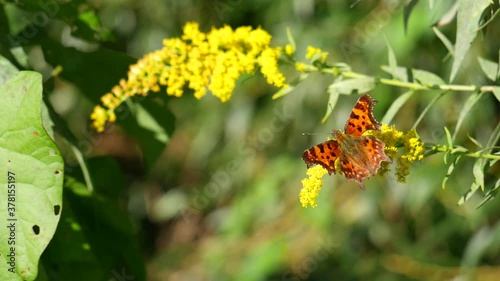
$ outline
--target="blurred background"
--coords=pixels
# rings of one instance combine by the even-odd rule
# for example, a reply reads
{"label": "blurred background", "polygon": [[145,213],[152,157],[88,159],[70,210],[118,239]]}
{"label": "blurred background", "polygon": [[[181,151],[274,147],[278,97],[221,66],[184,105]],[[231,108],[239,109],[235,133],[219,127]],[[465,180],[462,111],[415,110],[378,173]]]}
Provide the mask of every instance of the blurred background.
{"label": "blurred background", "polygon": [[[366,180],[366,190],[336,174],[326,178],[315,208],[302,208],[298,196],[306,170],[300,154],[306,149],[327,139],[331,130],[342,128],[358,96],[341,96],[332,114],[324,124],[320,122],[328,106],[327,86],[333,82],[333,76],[314,74],[283,98],[272,100],[271,96],[277,91],[260,76],[241,78],[230,102],[224,103],[209,95],[198,101],[187,92],[182,98],[169,98],[159,93],[135,101],[148,110],[166,136],[160,136],[144,129],[134,114],[134,104],[129,104],[132,114],[110,130],[98,135],[89,128],[89,115],[99,98],[126,76],[128,66],[148,52],[162,48],[162,39],[179,36],[186,21],[198,21],[203,32],[224,25],[261,27],[273,35],[273,45],[287,44],[286,29],[290,28],[301,58],[309,44],[329,52],[329,63],[346,62],[355,72],[389,78],[380,68],[387,63],[388,43],[394,51],[399,65],[431,71],[448,81],[452,62],[447,50],[431,27],[441,20],[439,30],[454,42],[457,20],[449,16],[453,1],[416,1],[405,30],[404,7],[407,1],[341,1],[337,0],[251,1],[234,0],[182,1],[89,0],[67,3],[43,2],[50,20],[38,26],[34,36],[21,43],[27,55],[24,66],[42,72],[45,77],[45,100],[59,121],[55,126],[62,137],[58,140],[66,160],[65,206],[58,232],[42,257],[40,280],[262,280],[469,280],[496,280],[500,274],[500,205],[497,198],[476,210],[483,197],[481,191],[462,206],[456,204],[473,182],[473,159],[461,158],[443,191],[441,184],[448,168],[440,154],[430,156],[415,164],[406,184],[397,183],[394,174]],[[447,144],[443,127],[453,128],[470,92],[449,92],[432,107],[416,129],[424,142]],[[483,75],[477,63],[477,55],[498,62],[500,22],[496,19],[479,33],[454,84],[495,84]],[[488,92],[472,109],[457,136],[457,143],[466,147],[475,147],[468,135],[485,144],[500,120],[498,101]],[[42,2],[9,2],[2,4],[12,35],[27,27],[25,19],[35,22]],[[408,131],[438,91],[416,92],[393,119],[399,130]],[[379,85],[369,94],[378,101],[373,114],[379,120],[404,89]],[[95,190],[90,194],[84,172],[72,154],[65,139],[83,153]],[[102,24],[92,30],[74,29],[82,21],[89,23],[88,19],[99,18]],[[498,179],[498,164],[485,176],[489,179]],[[63,70],[57,78],[49,77],[61,65]],[[74,224],[79,225],[81,231],[74,232]],[[294,71],[283,69],[292,78]]]}

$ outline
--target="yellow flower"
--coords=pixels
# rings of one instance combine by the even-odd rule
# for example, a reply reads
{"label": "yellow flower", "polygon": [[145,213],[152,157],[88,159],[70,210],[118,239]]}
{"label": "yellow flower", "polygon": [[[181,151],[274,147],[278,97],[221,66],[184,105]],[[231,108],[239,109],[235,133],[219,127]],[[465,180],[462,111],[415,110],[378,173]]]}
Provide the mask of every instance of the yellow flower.
{"label": "yellow flower", "polygon": [[104,126],[108,118],[106,111],[101,107],[102,106],[97,105],[91,115],[91,119],[93,120],[93,127],[96,128],[97,131],[100,132],[104,131]]}
{"label": "yellow flower", "polygon": [[313,208],[317,206],[316,199],[323,184],[322,177],[328,173],[326,169],[319,165],[315,165],[308,169],[306,173],[309,177],[302,180],[303,187],[300,192],[299,198],[302,205],[305,209],[309,205]]}
{"label": "yellow flower", "polygon": [[300,72],[304,72],[307,70],[307,66],[304,63],[298,62],[296,63],[295,64],[295,69]]}
{"label": "yellow flower", "polygon": [[295,52],[296,51],[294,47],[292,45],[288,44],[285,47],[285,54],[288,56],[292,56]]}
{"label": "yellow flower", "polygon": [[[199,99],[209,92],[224,102],[229,100],[240,76],[244,74],[253,74],[257,66],[269,84],[279,87],[287,87],[285,77],[278,69],[278,60],[282,53],[280,46],[275,48],[270,47],[271,35],[261,28],[241,27],[234,30],[228,25],[218,29],[214,28],[208,33],[201,32],[197,23],[188,21],[183,28],[183,34],[178,38],[171,38],[163,40],[163,48],[145,55],[129,68],[127,79],[122,79],[118,85],[114,86],[110,92],[102,97],[103,106],[108,109],[107,114],[103,115],[101,106],[96,106],[91,116],[93,127],[102,132],[106,121],[113,122],[116,118],[111,119],[113,110],[129,97],[136,95],[146,96],[151,92],[159,92],[163,86],[168,95],[180,97],[185,93],[186,89],[192,90],[195,97]],[[290,46],[286,52],[291,52]]]}
{"label": "yellow flower", "polygon": [[[409,170],[414,161],[423,159],[424,149],[424,144],[418,136],[415,130],[411,130],[405,133],[396,129],[395,125],[389,126],[384,124],[380,127],[380,131],[371,131],[366,134],[373,134],[381,141],[385,143],[384,153],[392,160],[397,159],[396,173],[397,181],[402,183],[406,182],[406,178],[409,174]],[[389,171],[389,164],[383,162],[378,174],[383,174]]]}
{"label": "yellow flower", "polygon": [[319,60],[321,63],[325,63],[328,56],[328,52],[325,52],[320,49],[321,48],[317,48],[310,46],[307,47],[306,59],[311,60],[317,55],[319,55]]}

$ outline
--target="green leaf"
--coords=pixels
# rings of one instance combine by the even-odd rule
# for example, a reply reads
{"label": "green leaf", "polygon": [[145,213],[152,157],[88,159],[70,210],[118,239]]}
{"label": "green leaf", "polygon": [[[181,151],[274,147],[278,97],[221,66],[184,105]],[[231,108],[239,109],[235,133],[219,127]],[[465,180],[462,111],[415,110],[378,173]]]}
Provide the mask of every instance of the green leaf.
{"label": "green leaf", "polygon": [[446,174],[444,178],[443,179],[442,183],[442,187],[443,191],[446,187],[446,184],[453,171],[455,167],[458,163],[461,157],[461,155],[458,155],[454,160],[449,166]]}
{"label": "green leaf", "polygon": [[412,129],[416,129],[416,128],[421,121],[432,106],[433,105],[443,96],[448,92],[441,92],[440,94],[435,96],[422,112],[412,127]]}
{"label": "green leaf", "polygon": [[340,94],[336,88],[329,88],[328,90],[329,94],[329,98],[326,112],[321,122],[324,123],[330,115],[334,108],[338,100],[338,98]]}
{"label": "green leaf", "polygon": [[287,26],[286,31],[286,33],[289,45],[290,44],[295,50],[296,48],[296,44],[291,31],[289,26],[288,28]]}
{"label": "green leaf", "polygon": [[[449,39],[442,33],[441,33],[437,27],[433,27],[433,30],[437,37],[440,39],[447,49],[449,53],[449,55],[454,56],[454,52],[455,53],[453,45]],[[448,54],[443,60],[443,61],[447,59],[448,58]]]}
{"label": "green leaf", "polygon": [[407,33],[407,28],[409,19],[411,12],[418,2],[420,0],[411,0],[405,5],[404,10],[403,18],[404,22],[404,26],[405,34]]}
{"label": "green leaf", "polygon": [[[471,189],[467,191],[466,191],[464,195],[461,197],[457,203],[458,205],[462,205],[467,201],[474,195],[475,191],[472,191]],[[478,188],[474,189],[477,190],[477,189]]]}
{"label": "green leaf", "polygon": [[352,94],[354,90],[359,93],[365,93],[369,91],[375,87],[375,79],[372,77],[360,77],[362,78],[357,78],[345,80],[338,82],[333,83],[335,84],[330,85],[328,90],[329,92],[334,88],[341,94],[347,95]]}
{"label": "green leaf", "polygon": [[291,85],[285,88],[282,88],[272,96],[273,101],[274,100],[282,97],[293,91],[295,88],[295,86],[291,86]]}
{"label": "green leaf", "polygon": [[463,0],[458,2],[457,25],[456,41],[454,49],[455,51],[455,55],[450,77],[450,82],[453,81],[469,49],[471,44],[475,37],[478,30],[480,18],[483,12],[488,6],[492,4],[492,0]]}
{"label": "green leaf", "polygon": [[495,62],[485,59],[478,57],[478,61],[480,65],[482,70],[485,74],[490,80],[495,81],[498,77],[499,69],[499,65]]}
{"label": "green leaf", "polygon": [[398,97],[391,105],[384,116],[381,121],[382,124],[389,124],[399,110],[414,93],[414,91],[410,90]]}
{"label": "green leaf", "polygon": [[470,140],[477,146],[480,148],[482,148],[482,145],[478,142],[480,141],[478,141],[474,138],[468,134],[467,135],[467,136],[469,139]]}
{"label": "green leaf", "polygon": [[397,65],[397,60],[393,50],[390,45],[387,39],[387,38],[385,39],[388,50],[388,58],[390,73],[393,73],[393,77],[395,76],[394,74],[396,73]]}
{"label": "green leaf", "polygon": [[[3,229],[0,234],[0,280],[34,280],[38,273],[38,264],[40,256],[53,236],[60,218],[62,206],[63,162],[59,150],[45,130],[42,124],[41,106],[42,94],[42,76],[35,72],[24,71],[16,74],[0,88],[0,104],[8,105],[0,107],[0,160],[2,164],[0,170],[0,179],[1,193],[5,195],[12,194],[12,196],[0,196],[0,219],[4,224]],[[6,242],[15,240],[15,245]],[[10,257],[13,253],[16,258]]]}
{"label": "green leaf", "polygon": [[498,86],[494,86],[493,89],[493,93],[495,97],[496,97],[499,102],[500,100],[500,87]]}
{"label": "green leaf", "polygon": [[397,67],[393,71],[391,67],[382,66],[382,70],[388,72],[396,78],[402,81],[409,82],[417,82],[423,85],[438,85],[445,84],[444,80],[436,74],[424,70],[416,69],[410,69],[403,67]]}
{"label": "green leaf", "polygon": [[456,137],[461,126],[467,115],[471,110],[473,106],[477,103],[484,93],[485,92],[480,92],[472,94],[465,103],[463,108],[461,111],[457,120],[452,138],[454,141]]}
{"label": "green leaf", "polygon": [[500,177],[494,184],[492,188],[487,191],[484,198],[478,205],[476,208],[477,209],[479,208],[491,200],[498,194],[500,186]]}
{"label": "green leaf", "polygon": [[476,160],[473,166],[474,183],[473,184],[471,187],[471,191],[472,189],[472,187],[480,187],[482,188],[480,189],[484,191],[484,173],[483,169],[484,169],[486,163],[485,159],[481,158],[480,158]]}
{"label": "green leaf", "polygon": [[444,127],[445,132],[447,140],[447,143],[449,147],[453,147],[453,143],[450,132],[447,127]]}

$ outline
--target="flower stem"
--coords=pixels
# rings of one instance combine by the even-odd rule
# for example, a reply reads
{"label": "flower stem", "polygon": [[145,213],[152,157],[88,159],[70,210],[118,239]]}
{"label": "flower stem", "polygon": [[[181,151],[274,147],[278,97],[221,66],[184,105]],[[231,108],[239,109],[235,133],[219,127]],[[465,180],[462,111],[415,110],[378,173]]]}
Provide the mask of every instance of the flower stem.
{"label": "flower stem", "polygon": [[429,84],[425,85],[413,82],[408,82],[392,79],[374,77],[355,72],[348,70],[349,71],[334,67],[329,68],[321,68],[323,69],[316,68],[318,71],[325,73],[329,73],[341,75],[347,78],[366,78],[370,77],[374,78],[377,82],[382,84],[405,88],[417,91],[418,90],[432,90],[455,91],[475,91],[479,90],[482,92],[493,92],[495,86],[487,85],[483,86],[471,85],[465,85],[445,84],[441,85],[435,84]]}

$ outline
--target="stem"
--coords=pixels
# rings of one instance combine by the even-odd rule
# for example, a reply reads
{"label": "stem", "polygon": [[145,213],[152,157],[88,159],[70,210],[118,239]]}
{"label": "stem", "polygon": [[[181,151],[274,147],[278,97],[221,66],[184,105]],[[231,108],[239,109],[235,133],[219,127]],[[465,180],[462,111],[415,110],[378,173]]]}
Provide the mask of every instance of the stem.
{"label": "stem", "polygon": [[[392,79],[373,77],[377,82],[382,84],[405,88],[411,89],[416,91],[419,90],[432,90],[455,91],[476,91],[478,90],[482,92],[493,92],[494,86],[489,85],[483,86],[469,85],[465,85],[443,84],[445,85],[430,84],[424,85],[413,82],[408,82]],[[366,78],[371,76],[366,75],[359,73],[351,71],[343,71],[339,68],[324,68],[320,69],[313,66],[311,66],[321,72],[334,74],[337,73],[347,78]]]}
{"label": "stem", "polygon": [[451,147],[439,145],[436,145],[431,148],[431,150],[439,152],[449,152],[453,154],[461,154],[468,157],[478,158],[482,158],[496,160],[500,160],[500,155],[490,154],[485,154],[477,152],[469,152],[471,151],[464,152],[466,151],[453,152],[454,147]]}

